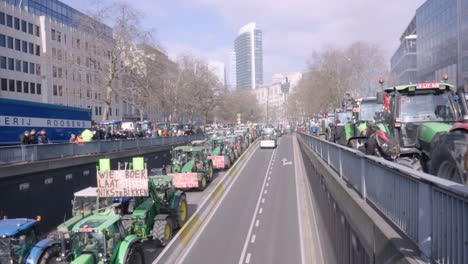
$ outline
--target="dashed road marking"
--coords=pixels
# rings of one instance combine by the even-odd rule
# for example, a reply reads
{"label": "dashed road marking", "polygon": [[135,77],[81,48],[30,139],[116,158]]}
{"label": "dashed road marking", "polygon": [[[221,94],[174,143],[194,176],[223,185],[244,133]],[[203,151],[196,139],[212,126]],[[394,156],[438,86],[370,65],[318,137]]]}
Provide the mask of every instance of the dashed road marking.
{"label": "dashed road marking", "polygon": [[247,264],[250,263],[251,253],[247,253],[249,254],[247,255],[245,263]]}
{"label": "dashed road marking", "polygon": [[266,191],[265,189],[264,194],[267,194],[267,190]]}
{"label": "dashed road marking", "polygon": [[266,185],[268,188],[269,184],[268,181]]}
{"label": "dashed road marking", "polygon": [[254,235],[256,234],[252,235],[251,241],[249,242],[254,243],[255,243],[256,235]]}
{"label": "dashed road marking", "polygon": [[265,203],[265,198],[262,198],[262,203]]}
{"label": "dashed road marking", "polygon": [[262,214],[263,210],[263,208],[260,208],[259,213],[260,214]]}
{"label": "dashed road marking", "polygon": [[260,221],[258,220],[256,220],[255,226],[258,227],[259,227],[259,225]]}

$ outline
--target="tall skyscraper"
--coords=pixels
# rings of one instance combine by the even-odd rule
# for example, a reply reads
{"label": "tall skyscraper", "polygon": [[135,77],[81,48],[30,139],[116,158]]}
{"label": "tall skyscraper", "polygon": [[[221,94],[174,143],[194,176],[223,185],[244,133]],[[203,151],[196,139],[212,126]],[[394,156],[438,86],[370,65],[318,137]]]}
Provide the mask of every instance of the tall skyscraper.
{"label": "tall skyscraper", "polygon": [[228,54],[226,61],[225,68],[225,84],[228,89],[233,89],[237,86],[236,73],[236,54],[234,51],[230,51]]}
{"label": "tall skyscraper", "polygon": [[254,89],[263,84],[263,60],[262,37],[262,31],[256,27],[256,23],[252,22],[242,27],[239,31],[238,36],[235,40],[236,66],[236,76],[237,87],[240,89]]}

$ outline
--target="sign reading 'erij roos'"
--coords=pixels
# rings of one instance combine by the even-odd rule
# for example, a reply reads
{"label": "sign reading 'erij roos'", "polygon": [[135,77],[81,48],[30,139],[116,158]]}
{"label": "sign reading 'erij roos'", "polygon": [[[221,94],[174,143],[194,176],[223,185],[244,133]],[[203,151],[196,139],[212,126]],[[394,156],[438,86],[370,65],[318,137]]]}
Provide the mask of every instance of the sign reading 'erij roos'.
{"label": "sign reading 'erij roos'", "polygon": [[49,127],[60,128],[91,128],[91,121],[81,120],[54,119],[44,118],[27,117],[15,116],[4,116],[0,115],[0,126],[9,126],[32,127],[38,127],[45,128]]}
{"label": "sign reading 'erij roos'", "polygon": [[148,175],[146,170],[111,170],[107,171],[97,171],[97,191],[98,197],[126,197],[149,196],[148,185]]}

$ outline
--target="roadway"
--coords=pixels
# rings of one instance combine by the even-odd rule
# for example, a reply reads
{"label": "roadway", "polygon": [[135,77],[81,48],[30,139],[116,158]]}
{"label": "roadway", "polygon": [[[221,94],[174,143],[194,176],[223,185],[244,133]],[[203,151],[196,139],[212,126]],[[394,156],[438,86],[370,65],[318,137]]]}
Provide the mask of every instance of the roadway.
{"label": "roadway", "polygon": [[[298,166],[295,166],[296,162],[303,165],[299,149],[292,136],[281,137],[277,149],[256,149],[251,157],[239,171],[234,181],[210,216],[205,220],[200,229],[180,255],[176,263],[180,264],[199,263],[211,264],[218,263],[311,263],[325,263],[320,245],[322,239],[318,230],[317,225],[314,206],[304,206],[301,196],[297,195],[305,188],[298,187]],[[312,215],[312,224],[299,217],[304,215],[304,210],[308,210],[307,215]]]}

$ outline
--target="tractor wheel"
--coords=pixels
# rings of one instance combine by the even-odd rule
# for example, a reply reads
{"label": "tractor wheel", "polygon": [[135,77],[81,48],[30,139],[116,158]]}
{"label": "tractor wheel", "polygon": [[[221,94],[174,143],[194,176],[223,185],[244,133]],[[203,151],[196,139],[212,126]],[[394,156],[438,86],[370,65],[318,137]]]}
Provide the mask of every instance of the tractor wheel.
{"label": "tractor wheel", "polygon": [[225,163],[225,168],[223,169],[229,169],[231,166],[232,162],[229,156],[227,159],[227,161],[228,161],[226,165]]}
{"label": "tractor wheel", "polygon": [[182,194],[179,199],[178,201],[178,205],[176,209],[177,223],[177,228],[179,228],[183,226],[186,222],[188,218],[188,206],[185,194]]}
{"label": "tractor wheel", "polygon": [[464,167],[468,165],[468,133],[460,133],[453,132],[453,133],[442,135],[434,141],[431,147],[432,152],[431,155],[431,159],[429,163],[429,173],[436,176],[465,185],[468,185],[468,179],[467,168]]}
{"label": "tractor wheel", "polygon": [[59,245],[55,245],[48,247],[41,256],[38,262],[38,264],[51,264],[60,263],[58,262],[57,261],[57,257],[59,257],[61,252],[61,250]]}
{"label": "tractor wheel", "polygon": [[[173,234],[173,226],[172,222],[169,217],[165,219],[156,219],[154,223],[153,230],[153,238],[161,247],[165,247],[169,242],[172,238]],[[133,263],[131,262],[126,262],[129,263]]]}
{"label": "tractor wheel", "polygon": [[144,264],[145,262],[143,251],[140,243],[134,243],[129,250],[125,263]]}
{"label": "tractor wheel", "polygon": [[201,191],[202,191],[206,188],[207,184],[207,178],[204,174],[199,181],[199,186],[198,190]]}
{"label": "tractor wheel", "polygon": [[406,167],[414,169],[418,171],[423,171],[422,169],[422,165],[419,159],[406,157],[402,157],[397,159],[397,163]]}
{"label": "tractor wheel", "polygon": [[211,160],[208,162],[207,177],[208,182],[211,182],[213,179],[214,172],[213,165],[212,161]]}

